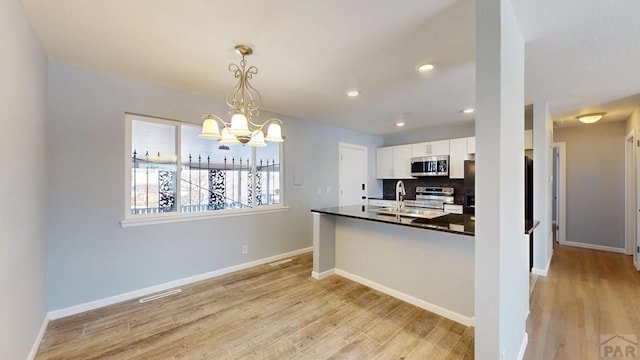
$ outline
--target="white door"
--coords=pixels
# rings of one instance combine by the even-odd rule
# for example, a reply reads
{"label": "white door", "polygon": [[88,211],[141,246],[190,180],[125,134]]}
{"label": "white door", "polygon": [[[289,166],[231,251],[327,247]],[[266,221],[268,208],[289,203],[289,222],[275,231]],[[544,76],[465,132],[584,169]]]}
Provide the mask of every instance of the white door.
{"label": "white door", "polygon": [[367,177],[367,148],[361,146],[343,143],[340,143],[339,174],[339,206],[360,205],[365,205]]}

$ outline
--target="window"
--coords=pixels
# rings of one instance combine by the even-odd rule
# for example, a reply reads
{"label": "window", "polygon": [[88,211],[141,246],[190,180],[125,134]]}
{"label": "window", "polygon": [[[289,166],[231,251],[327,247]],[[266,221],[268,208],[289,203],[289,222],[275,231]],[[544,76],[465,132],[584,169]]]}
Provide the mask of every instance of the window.
{"label": "window", "polygon": [[127,114],[126,119],[130,137],[127,162],[130,190],[127,208],[127,218],[135,218],[150,214],[158,216],[171,217],[194,213],[206,213],[213,214],[241,209],[254,209],[281,205],[282,194],[281,179],[281,159],[282,143],[268,143],[268,147],[260,148],[238,145],[229,147],[219,146],[218,142],[198,138],[201,126],[143,116]]}

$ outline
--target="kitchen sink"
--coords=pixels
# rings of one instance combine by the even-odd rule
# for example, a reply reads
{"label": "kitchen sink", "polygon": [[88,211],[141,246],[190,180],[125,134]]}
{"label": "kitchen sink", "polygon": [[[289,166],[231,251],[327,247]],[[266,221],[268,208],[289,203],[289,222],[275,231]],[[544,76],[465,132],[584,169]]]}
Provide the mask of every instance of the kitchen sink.
{"label": "kitchen sink", "polygon": [[427,209],[412,207],[405,207],[398,210],[394,207],[386,207],[382,208],[378,208],[369,210],[376,213],[387,215],[398,215],[404,217],[422,218],[427,219],[431,219],[446,215],[447,213],[437,210]]}

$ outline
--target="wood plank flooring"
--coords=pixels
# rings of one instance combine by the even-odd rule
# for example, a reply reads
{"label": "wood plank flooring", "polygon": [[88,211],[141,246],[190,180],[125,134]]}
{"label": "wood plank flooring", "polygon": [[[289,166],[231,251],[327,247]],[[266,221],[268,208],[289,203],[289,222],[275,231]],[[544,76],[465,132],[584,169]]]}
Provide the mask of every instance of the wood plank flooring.
{"label": "wood plank flooring", "polygon": [[541,359],[547,360],[554,359],[600,359],[600,334],[631,334],[640,339],[640,275],[633,266],[631,256],[620,254],[563,246],[556,246],[548,277],[539,277],[536,282],[530,305],[531,310],[527,323],[529,342],[525,356],[526,360]]}
{"label": "wood plank flooring", "polygon": [[473,359],[473,328],[464,326],[336,275],[321,281],[311,280],[312,257],[310,253],[293,258],[291,262],[276,266],[264,265],[183,287],[181,294],[144,304],[130,301],[53,321],[49,324],[35,359],[293,359],[297,360],[324,359]]}

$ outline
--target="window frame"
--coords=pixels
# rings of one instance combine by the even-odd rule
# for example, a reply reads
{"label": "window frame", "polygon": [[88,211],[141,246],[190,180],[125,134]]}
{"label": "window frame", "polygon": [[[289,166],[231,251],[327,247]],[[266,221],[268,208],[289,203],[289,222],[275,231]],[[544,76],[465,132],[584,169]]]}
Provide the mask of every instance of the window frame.
{"label": "window frame", "polygon": [[[124,219],[120,221],[121,227],[128,227],[208,219],[252,215],[288,211],[289,207],[285,205],[284,176],[284,144],[279,142],[279,172],[280,200],[279,204],[262,205],[256,206],[252,204],[252,208],[236,209],[212,210],[188,213],[181,213],[182,203],[181,188],[182,156],[181,152],[182,126],[197,126],[197,124],[171,119],[127,112],[124,117],[125,123],[125,142],[124,146],[125,172],[125,184]],[[131,184],[132,120],[140,120],[160,124],[175,126],[176,170],[176,212],[144,214],[131,214]],[[256,155],[256,149],[252,148],[252,171],[257,172]],[[255,194],[256,182],[256,177],[253,177],[253,194]]]}

